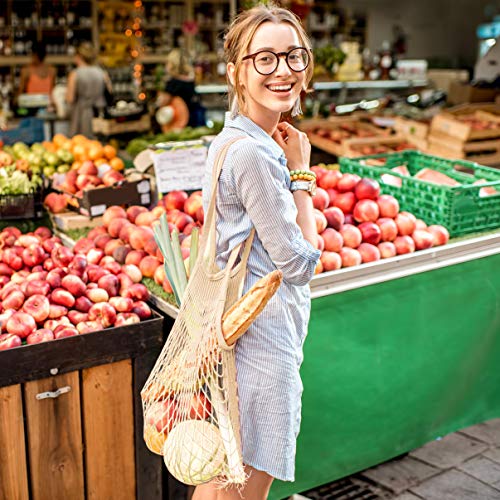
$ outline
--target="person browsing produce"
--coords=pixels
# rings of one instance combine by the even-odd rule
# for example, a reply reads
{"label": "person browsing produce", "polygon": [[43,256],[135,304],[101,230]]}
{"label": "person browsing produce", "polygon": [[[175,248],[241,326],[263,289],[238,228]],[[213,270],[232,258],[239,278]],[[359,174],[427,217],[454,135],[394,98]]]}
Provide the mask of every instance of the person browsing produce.
{"label": "person browsing produce", "polygon": [[315,178],[309,167],[311,147],[306,135],[283,120],[300,112],[300,94],[309,85],[313,68],[310,43],[297,17],[288,10],[270,5],[259,5],[240,14],[230,26],[225,39],[230,105],[222,132],[215,138],[209,150],[203,188],[204,210],[208,208],[213,164],[220,150],[230,141],[240,138],[230,146],[219,178],[216,202],[217,220],[217,264],[224,268],[231,250],[247,239],[253,227],[256,231],[248,261],[244,293],[262,277],[277,268],[283,272],[283,284],[243,337],[236,343],[236,360],[243,460],[249,478],[243,488],[229,487],[223,490],[214,482],[197,486],[193,500],[265,500],[274,478],[286,481],[294,481],[296,441],[300,425],[302,385],[299,370],[303,357],[302,347],[306,336],[310,310],[310,293],[308,284],[312,277],[320,255],[316,248],[317,236],[311,196],[315,188]]}

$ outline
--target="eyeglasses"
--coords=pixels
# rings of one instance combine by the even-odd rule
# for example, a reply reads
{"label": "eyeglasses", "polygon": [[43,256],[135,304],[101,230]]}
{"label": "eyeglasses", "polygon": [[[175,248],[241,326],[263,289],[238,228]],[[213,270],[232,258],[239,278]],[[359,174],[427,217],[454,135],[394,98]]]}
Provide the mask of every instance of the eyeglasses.
{"label": "eyeglasses", "polygon": [[287,64],[290,69],[295,72],[302,72],[308,67],[310,60],[309,49],[302,47],[298,47],[286,52],[277,53],[267,50],[260,51],[256,53],[248,55],[242,58],[243,62],[245,60],[252,59],[255,70],[262,75],[271,75],[278,67],[280,57],[284,57]]}

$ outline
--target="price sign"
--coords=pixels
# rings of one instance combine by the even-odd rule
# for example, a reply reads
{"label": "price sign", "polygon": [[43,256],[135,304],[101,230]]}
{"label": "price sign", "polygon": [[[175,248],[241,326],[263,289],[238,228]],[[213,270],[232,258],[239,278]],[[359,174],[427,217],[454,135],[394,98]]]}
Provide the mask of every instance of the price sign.
{"label": "price sign", "polygon": [[196,190],[201,189],[204,174],[207,155],[207,146],[199,146],[197,147],[172,149],[154,153],[153,156],[153,163],[159,192],[164,193],[174,190]]}

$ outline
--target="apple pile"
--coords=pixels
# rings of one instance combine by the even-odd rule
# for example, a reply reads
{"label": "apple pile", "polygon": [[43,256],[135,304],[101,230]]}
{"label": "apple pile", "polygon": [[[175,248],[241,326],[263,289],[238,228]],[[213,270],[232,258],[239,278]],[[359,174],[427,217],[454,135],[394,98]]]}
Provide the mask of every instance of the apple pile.
{"label": "apple pile", "polygon": [[112,168],[108,165],[102,165],[98,167],[90,160],[86,160],[76,169],[69,170],[65,175],[63,180],[58,183],[54,178],[53,188],[62,192],[58,193],[54,192],[50,193],[45,197],[44,202],[45,206],[53,213],[60,213],[65,211],[71,200],[72,195],[82,199],[84,189],[85,190],[112,186],[125,180],[125,176],[120,172]]}
{"label": "apple pile", "polygon": [[326,122],[324,126],[316,126],[307,131],[308,134],[313,134],[331,141],[338,144],[341,144],[343,140],[357,137],[358,138],[376,137],[380,132],[375,130],[369,125],[365,125],[361,123],[341,123],[335,126],[331,123]]}
{"label": "apple pile", "polygon": [[179,238],[181,242],[181,252],[186,263],[189,259],[190,251],[191,231],[196,227],[200,228],[203,220],[203,212],[201,191],[197,191],[189,195],[184,191],[172,191],[163,197],[159,204],[150,211],[146,207],[134,205],[125,209],[119,206],[109,206],[103,215],[102,225],[91,230],[86,238],[80,239],[75,246],[76,251],[84,250],[88,252],[92,249],[102,251],[106,257],[111,257],[131,275],[137,284],[145,277],[152,279],[168,293],[172,293],[172,289],[166,276],[163,264],[163,257],[154,238],[152,224],[160,218],[165,212],[170,231],[176,229],[179,233]]}
{"label": "apple pile", "polygon": [[377,181],[369,178],[363,178],[351,173],[342,173],[337,170],[329,170],[321,166],[316,166],[311,168],[316,172],[318,187],[317,192],[313,199],[315,220],[318,234],[318,249],[323,251],[315,273],[330,271],[409,253],[445,244],[449,241],[449,233],[443,226],[437,225],[427,226],[425,222],[406,211],[400,211],[398,200],[391,195],[380,195],[380,187]]}
{"label": "apple pile", "polygon": [[101,249],[85,243],[77,244],[73,250],[63,246],[61,240],[45,227],[39,227],[33,233],[22,234],[17,228],[7,227],[0,234],[0,350],[19,346],[24,342],[31,344],[98,331],[108,327],[134,324],[151,317],[151,310],[146,302],[149,298],[149,290],[140,282],[140,271],[134,266],[123,266]]}

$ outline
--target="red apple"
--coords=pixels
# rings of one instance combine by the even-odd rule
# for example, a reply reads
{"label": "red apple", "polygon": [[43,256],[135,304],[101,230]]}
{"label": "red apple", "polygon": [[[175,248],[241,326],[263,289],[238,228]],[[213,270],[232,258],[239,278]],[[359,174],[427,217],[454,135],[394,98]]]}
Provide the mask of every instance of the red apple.
{"label": "red apple", "polygon": [[49,301],[46,296],[42,295],[33,295],[25,301],[22,311],[32,316],[37,323],[41,323],[46,320],[49,316],[50,309],[50,305]]}
{"label": "red apple", "polygon": [[338,231],[343,224],[344,224],[345,218],[344,214],[340,208],[334,206],[332,207],[326,208],[323,212],[327,220],[327,225],[332,228]]}
{"label": "red apple", "polygon": [[113,274],[108,274],[103,276],[99,279],[97,283],[99,288],[105,289],[109,297],[117,296],[120,288],[120,283],[118,277]]}
{"label": "red apple", "polygon": [[356,198],[353,192],[349,191],[347,192],[339,193],[335,198],[333,203],[335,207],[340,208],[344,214],[348,214],[352,212],[356,204]]}
{"label": "red apple", "polygon": [[377,200],[377,204],[379,208],[380,216],[382,218],[394,218],[398,214],[399,210],[399,204],[398,200],[394,197],[390,195],[381,195]]}
{"label": "red apple", "polygon": [[22,342],[21,338],[19,336],[11,334],[0,334],[0,351],[9,349],[21,346]]}
{"label": "red apple", "polygon": [[394,241],[395,248],[398,255],[404,254],[411,253],[415,251],[415,244],[412,238],[407,235],[402,236],[398,236]]}
{"label": "red apple", "polygon": [[416,223],[416,219],[414,220],[406,214],[401,212],[396,215],[395,219],[394,219],[398,229],[398,234],[401,236],[407,236],[411,235],[415,231]]}
{"label": "red apple", "polygon": [[415,243],[415,250],[422,250],[430,248],[433,246],[434,237],[432,233],[428,231],[420,229],[416,229],[412,235],[412,237]]}
{"label": "red apple", "polygon": [[323,270],[326,272],[340,269],[342,266],[342,260],[339,254],[335,252],[329,251],[324,251],[321,255],[320,259],[323,266]]}
{"label": "red apple", "polygon": [[358,251],[352,248],[347,247],[343,247],[339,253],[342,261],[342,267],[350,267],[360,265],[362,261],[362,257]]}
{"label": "red apple", "polygon": [[438,246],[446,244],[449,240],[449,234],[448,230],[444,227],[440,225],[430,225],[427,229],[433,236],[433,246]]}
{"label": "red apple", "polygon": [[396,223],[393,219],[384,217],[377,220],[377,225],[379,226],[381,233],[381,241],[385,242],[388,241],[394,241],[398,234],[398,229]]}
{"label": "red apple", "polygon": [[338,181],[336,186],[333,186],[341,193],[349,191],[353,191],[356,185],[361,179],[358,175],[349,173],[345,173]]}
{"label": "red apple", "polygon": [[68,291],[62,288],[56,288],[51,294],[50,299],[53,304],[61,305],[67,308],[72,308],[75,302],[75,297]]}
{"label": "red apple", "polygon": [[320,187],[318,187],[316,191],[316,194],[312,197],[313,203],[314,208],[319,209],[317,210],[323,211],[329,206],[330,200],[329,196],[326,190],[325,190]]}
{"label": "red apple", "polygon": [[26,313],[22,312],[16,312],[9,318],[6,324],[6,328],[7,332],[16,335],[22,339],[26,338],[30,334],[36,329],[36,323],[34,318],[30,315]]}
{"label": "red apple", "polygon": [[373,222],[364,222],[359,224],[358,228],[361,232],[362,236],[362,241],[373,245],[377,245],[381,239],[381,230],[378,225]]}
{"label": "red apple", "polygon": [[376,200],[379,195],[380,191],[380,185],[376,180],[368,178],[362,178],[356,185],[354,191],[355,195],[358,200],[367,199]]}
{"label": "red apple", "polygon": [[187,192],[183,191],[176,190],[170,192],[165,195],[163,200],[164,202],[164,206],[167,211],[174,209],[183,210],[185,202],[188,198]]}
{"label": "red apple", "polygon": [[343,238],[344,242],[344,247],[357,248],[361,244],[362,238],[362,234],[360,230],[356,226],[349,224],[344,224],[339,231]]}
{"label": "red apple", "polygon": [[[91,289],[87,288],[86,295],[94,304],[99,303],[103,303],[108,302],[109,298],[109,295],[107,291],[101,288],[93,288]],[[90,319],[94,319],[96,318],[92,318]]]}
{"label": "red apple", "polygon": [[361,243],[357,250],[360,253],[363,263],[371,262],[375,261],[380,260],[381,256],[379,249],[375,245],[368,243]]}
{"label": "red apple", "polygon": [[27,344],[33,344],[45,342],[50,341],[54,339],[54,333],[49,329],[43,328],[39,329],[32,333],[26,338]]}
{"label": "red apple", "polygon": [[330,252],[339,252],[342,247],[344,243],[343,237],[339,232],[332,228],[328,228],[320,234],[324,242],[324,247],[325,251]]}
{"label": "red apple", "polygon": [[326,218],[323,214],[323,213],[316,209],[312,209],[314,210],[314,214],[316,225],[317,233],[320,234],[325,230],[327,226],[327,222]]}
{"label": "red apple", "polygon": [[379,242],[378,247],[382,259],[388,258],[396,256],[397,253],[396,248],[393,242],[389,241],[384,241],[380,243]]}
{"label": "red apple", "polygon": [[[61,279],[61,286],[65,289],[74,297],[79,297],[85,294],[86,290],[86,284],[78,276],[70,274]],[[72,306],[65,304],[61,304],[70,307]]]}
{"label": "red apple", "polygon": [[379,217],[379,209],[377,204],[375,201],[367,199],[362,199],[356,203],[353,212],[354,219],[359,222],[375,222]]}
{"label": "red apple", "polygon": [[102,324],[104,328],[111,326],[115,323],[117,316],[116,310],[113,307],[113,306],[106,302],[100,302],[93,305],[89,311],[88,316],[90,321],[99,320]]}
{"label": "red apple", "polygon": [[141,320],[149,319],[152,315],[152,311],[147,303],[141,300],[140,300],[133,303],[132,312],[138,315]]}

